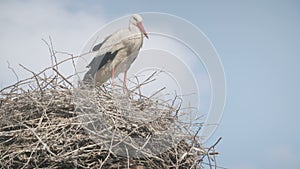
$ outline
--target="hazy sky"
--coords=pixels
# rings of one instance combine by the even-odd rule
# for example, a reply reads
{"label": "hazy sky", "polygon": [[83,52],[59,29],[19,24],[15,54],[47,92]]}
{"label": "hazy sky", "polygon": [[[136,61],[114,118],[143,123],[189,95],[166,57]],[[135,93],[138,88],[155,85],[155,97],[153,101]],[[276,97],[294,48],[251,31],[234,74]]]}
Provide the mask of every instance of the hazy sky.
{"label": "hazy sky", "polygon": [[135,1],[125,0],[116,2],[108,1],[86,1],[72,0],[43,1],[23,0],[16,1],[0,0],[0,88],[15,81],[15,77],[7,68],[6,60],[15,68],[20,77],[27,74],[16,65],[21,63],[37,71],[50,64],[50,59],[47,48],[40,39],[47,39],[50,34],[52,38],[56,49],[77,54],[90,36],[106,22],[131,13],[146,12],[165,12],[185,18],[201,29],[210,39],[217,49],[224,66],[227,82],[227,98],[225,112],[219,128],[207,145],[213,143],[218,137],[223,136],[222,142],[216,147],[221,154],[217,159],[219,165],[233,169],[279,169],[283,168],[296,169],[300,168],[300,131],[299,127],[300,111],[299,59],[300,55],[300,0],[234,0],[220,1],[216,0],[204,1],[181,1],[176,2],[169,0],[163,2],[158,0],[146,1]]}

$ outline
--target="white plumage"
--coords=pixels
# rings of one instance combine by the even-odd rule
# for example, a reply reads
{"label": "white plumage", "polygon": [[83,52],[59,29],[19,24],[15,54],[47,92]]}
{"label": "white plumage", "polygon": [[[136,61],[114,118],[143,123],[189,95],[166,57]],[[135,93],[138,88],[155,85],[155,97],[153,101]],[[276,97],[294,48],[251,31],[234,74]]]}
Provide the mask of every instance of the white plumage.
{"label": "white plumage", "polygon": [[138,55],[139,51],[142,46],[143,42],[143,38],[144,34],[148,39],[147,33],[146,33],[142,24],[142,18],[139,14],[135,14],[130,17],[129,23],[129,27],[125,29],[122,29],[114,33],[109,36],[101,43],[93,47],[93,51],[97,52],[96,55],[88,66],[89,70],[85,75],[83,79],[84,82],[95,82],[96,85],[101,85],[112,77],[112,84],[114,78],[120,73],[124,72],[124,79],[123,83],[124,89],[126,86],[126,79],[127,71]]}

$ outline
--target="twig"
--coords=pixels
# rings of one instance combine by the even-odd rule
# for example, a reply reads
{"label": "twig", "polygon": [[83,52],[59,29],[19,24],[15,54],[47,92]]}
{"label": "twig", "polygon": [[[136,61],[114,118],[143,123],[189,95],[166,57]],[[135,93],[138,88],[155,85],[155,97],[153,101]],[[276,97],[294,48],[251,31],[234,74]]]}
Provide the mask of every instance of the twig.
{"label": "twig", "polygon": [[52,156],[56,156],[57,155],[53,153],[50,149],[48,145],[42,141],[42,139],[38,136],[34,130],[25,124],[21,124],[31,131],[43,146],[43,148],[45,148]]}
{"label": "twig", "polygon": [[64,79],[64,81],[68,83],[72,88],[73,86],[73,84],[66,79],[57,69],[53,68],[52,68],[60,77]]}
{"label": "twig", "polygon": [[17,80],[17,82],[19,82],[19,78],[17,74],[14,69],[10,66],[10,64],[7,60],[8,69],[10,69],[13,73],[15,76]]}

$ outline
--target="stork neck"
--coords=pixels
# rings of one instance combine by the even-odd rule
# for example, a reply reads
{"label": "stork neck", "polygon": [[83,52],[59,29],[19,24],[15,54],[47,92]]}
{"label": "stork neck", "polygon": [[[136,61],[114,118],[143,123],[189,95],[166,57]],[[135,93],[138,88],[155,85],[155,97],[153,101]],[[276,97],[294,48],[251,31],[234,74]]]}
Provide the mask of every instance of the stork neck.
{"label": "stork neck", "polygon": [[131,32],[140,33],[141,33],[140,29],[135,25],[131,23],[129,25],[129,29]]}

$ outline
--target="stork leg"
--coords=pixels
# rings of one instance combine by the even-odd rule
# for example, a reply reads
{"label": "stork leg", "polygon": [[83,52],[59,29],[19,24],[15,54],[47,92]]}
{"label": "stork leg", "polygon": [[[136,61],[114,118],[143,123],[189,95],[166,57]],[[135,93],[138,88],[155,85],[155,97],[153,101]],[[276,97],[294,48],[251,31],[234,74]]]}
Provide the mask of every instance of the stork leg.
{"label": "stork leg", "polygon": [[115,71],[113,66],[112,71],[112,77],[111,75],[112,83],[112,91],[114,88],[114,77]]}
{"label": "stork leg", "polygon": [[124,94],[126,94],[127,88],[126,83],[127,75],[127,71],[124,72],[123,86],[123,90]]}

